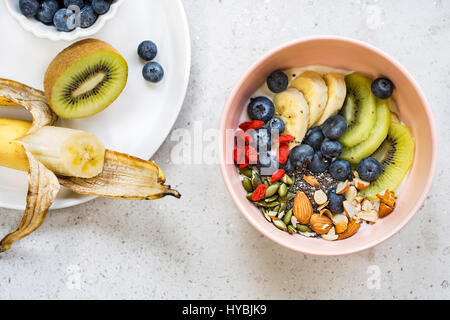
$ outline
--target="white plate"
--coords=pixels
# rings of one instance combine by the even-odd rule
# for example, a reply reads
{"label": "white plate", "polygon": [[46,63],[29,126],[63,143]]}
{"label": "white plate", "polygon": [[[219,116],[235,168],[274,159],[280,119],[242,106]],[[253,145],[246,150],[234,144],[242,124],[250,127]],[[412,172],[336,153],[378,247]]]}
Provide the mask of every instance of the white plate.
{"label": "white plate", "polygon": [[[108,42],[124,55],[129,65],[129,73],[127,86],[119,98],[108,108],[99,114],[85,119],[60,121],[62,126],[86,130],[97,134],[109,149],[131,154],[146,159],[151,158],[168,135],[180,111],[187,88],[190,70],[190,39],[187,21],[181,0],[135,0],[124,2],[114,19],[108,22],[95,37]],[[0,58],[0,77],[19,81],[36,88],[43,89],[43,76],[48,65],[55,55],[71,43],[62,41],[57,42],[37,38],[20,27],[14,19],[6,11],[4,2],[0,0],[0,40],[2,47]],[[27,189],[27,177],[26,173],[0,167],[0,207],[24,209]],[[145,81],[142,76],[143,63],[137,55],[137,48],[140,42],[148,39],[153,40],[158,46],[158,54],[154,61],[159,61],[165,70],[164,80],[157,84],[152,84]],[[77,195],[67,190],[61,190],[52,208],[65,208],[85,202],[94,197]],[[0,107],[0,117],[17,118],[22,119],[28,116],[25,112],[16,111],[14,107]]]}

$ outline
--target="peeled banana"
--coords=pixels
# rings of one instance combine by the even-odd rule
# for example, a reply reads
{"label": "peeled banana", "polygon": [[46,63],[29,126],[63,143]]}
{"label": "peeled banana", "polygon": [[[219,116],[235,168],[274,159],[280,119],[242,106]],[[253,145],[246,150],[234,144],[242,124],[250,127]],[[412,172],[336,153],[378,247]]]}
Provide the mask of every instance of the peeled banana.
{"label": "peeled banana", "polygon": [[332,73],[323,76],[323,77],[328,88],[328,97],[324,112],[316,124],[320,126],[330,117],[338,113],[341,109],[344,103],[347,92],[344,74]]}
{"label": "peeled banana", "polygon": [[180,194],[165,184],[165,176],[159,167],[154,163],[114,151],[106,150],[102,142],[93,134],[78,130],[51,126],[57,118],[48,105],[42,92],[10,80],[0,79],[0,105],[25,106],[33,115],[33,122],[0,118],[0,166],[28,172],[29,183],[25,213],[17,229],[6,236],[0,241],[0,252],[9,250],[12,243],[26,236],[38,228],[43,222],[49,209],[62,185],[77,193],[124,199],[156,199],[169,195],[179,198]]}

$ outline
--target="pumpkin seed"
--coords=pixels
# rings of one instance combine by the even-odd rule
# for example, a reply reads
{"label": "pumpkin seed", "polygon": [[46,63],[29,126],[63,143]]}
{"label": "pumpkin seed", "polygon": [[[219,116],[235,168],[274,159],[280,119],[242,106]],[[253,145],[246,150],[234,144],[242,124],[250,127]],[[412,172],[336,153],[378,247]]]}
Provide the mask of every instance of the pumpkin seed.
{"label": "pumpkin seed", "polygon": [[303,232],[312,232],[312,231],[309,226],[300,224],[299,225],[298,223],[296,227],[298,231]]}
{"label": "pumpkin seed", "polygon": [[278,196],[277,194],[273,196],[265,199],[265,202],[272,202],[278,200]]}
{"label": "pumpkin seed", "polygon": [[280,186],[280,184],[279,183],[275,183],[266,188],[265,196],[266,198],[271,197],[276,194]]}
{"label": "pumpkin seed", "polygon": [[267,186],[265,187],[269,187],[270,186],[270,182],[268,178],[265,178],[263,183]]}
{"label": "pumpkin seed", "polygon": [[252,178],[252,169],[248,167],[244,168],[239,168],[239,172],[240,174],[245,176],[249,178]]}
{"label": "pumpkin seed", "polygon": [[287,203],[285,202],[280,202],[280,210],[282,211],[286,211],[287,205]]}
{"label": "pumpkin seed", "polygon": [[252,198],[253,192],[249,193],[248,193],[246,197],[247,197],[248,200],[253,201]]}
{"label": "pumpkin seed", "polygon": [[282,182],[286,184],[291,185],[293,184],[293,180],[292,179],[289,175],[285,174],[281,180]]}
{"label": "pumpkin seed", "polygon": [[287,230],[289,234],[293,234],[296,233],[296,229],[291,225],[288,225]]}
{"label": "pumpkin seed", "polygon": [[248,177],[244,177],[242,181],[242,184],[244,188],[247,192],[253,192],[253,189],[252,182]]}
{"label": "pumpkin seed", "polygon": [[288,191],[287,185],[284,183],[282,184],[281,185],[278,190],[278,193],[280,197],[285,197],[287,195]]}
{"label": "pumpkin seed", "polygon": [[286,200],[289,201],[293,199],[294,197],[295,199],[295,194],[290,192],[289,192],[288,193],[286,196]]}
{"label": "pumpkin seed", "polygon": [[262,181],[260,176],[257,172],[253,171],[252,172],[252,176],[251,180],[253,188],[256,189],[261,183],[262,185]]}
{"label": "pumpkin seed", "polygon": [[278,220],[274,220],[273,223],[278,229],[285,231],[287,230],[287,227],[285,223],[281,220],[277,219]]}
{"label": "pumpkin seed", "polygon": [[257,205],[262,207],[269,208],[273,208],[279,206],[280,203],[277,201],[275,201],[267,203],[264,201],[263,201],[256,202]]}
{"label": "pumpkin seed", "polygon": [[277,205],[274,209],[275,212],[278,213],[280,212],[280,205]]}
{"label": "pumpkin seed", "polygon": [[285,212],[283,211],[279,211],[278,215],[277,216],[278,219],[283,219],[283,218],[285,214]]}
{"label": "pumpkin seed", "polygon": [[285,214],[283,218],[283,221],[287,226],[290,222],[293,214],[293,210],[291,209],[289,210],[288,210],[286,214]]}

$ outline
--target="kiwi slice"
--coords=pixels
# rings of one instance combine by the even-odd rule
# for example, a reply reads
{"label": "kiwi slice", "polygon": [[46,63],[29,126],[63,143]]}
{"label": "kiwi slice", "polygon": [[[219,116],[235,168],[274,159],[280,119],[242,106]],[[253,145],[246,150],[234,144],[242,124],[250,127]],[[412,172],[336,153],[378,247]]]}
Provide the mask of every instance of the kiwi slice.
{"label": "kiwi slice", "polygon": [[388,133],[391,121],[391,115],[388,101],[386,100],[376,99],[376,120],[375,124],[370,133],[367,139],[353,147],[344,147],[340,157],[341,158],[348,161],[352,164],[357,164],[363,159],[369,156],[377,150],[386,138]]}
{"label": "kiwi slice", "polygon": [[45,74],[44,83],[45,93],[50,106],[57,115],[64,118],[83,118],[97,113],[108,107],[120,94],[126,85],[128,74],[128,66],[126,61],[118,51],[105,42],[95,39],[86,39],[73,44],[58,54],[50,64]]}
{"label": "kiwi slice", "polygon": [[342,112],[347,121],[348,127],[344,134],[339,140],[345,147],[352,147],[367,139],[376,120],[376,106],[375,97],[371,90],[371,86],[372,80],[358,73],[353,73],[345,77],[347,89],[347,97]]}
{"label": "kiwi slice", "polygon": [[372,156],[379,161],[382,167],[382,173],[375,181],[371,182],[370,187],[362,191],[362,195],[372,200],[377,200],[376,194],[377,194],[387,189],[395,191],[402,181],[409,170],[412,164],[414,156],[414,150],[415,146],[413,138],[410,131],[407,126],[396,122],[391,122],[388,134],[385,140]]}

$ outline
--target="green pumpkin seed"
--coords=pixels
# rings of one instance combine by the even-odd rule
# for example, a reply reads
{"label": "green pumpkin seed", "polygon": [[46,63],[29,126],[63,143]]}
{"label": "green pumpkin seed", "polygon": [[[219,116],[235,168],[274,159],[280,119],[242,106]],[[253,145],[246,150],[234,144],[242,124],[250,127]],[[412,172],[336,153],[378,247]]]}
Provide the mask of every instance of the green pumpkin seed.
{"label": "green pumpkin seed", "polygon": [[280,205],[277,205],[274,209],[273,211],[277,213],[281,212],[280,211]]}
{"label": "green pumpkin seed", "polygon": [[252,178],[252,169],[248,167],[244,168],[239,168],[239,172],[240,174],[245,176],[249,178]]}
{"label": "green pumpkin seed", "polygon": [[300,224],[299,225],[298,223],[296,227],[298,231],[303,232],[312,232],[312,231],[309,226]]}
{"label": "green pumpkin seed", "polygon": [[265,196],[266,198],[271,197],[277,193],[280,186],[280,184],[279,183],[275,183],[266,188]]}
{"label": "green pumpkin seed", "polygon": [[252,198],[253,192],[249,193],[248,193],[246,197],[248,200],[253,201]]}
{"label": "green pumpkin seed", "polygon": [[278,200],[278,195],[275,195],[271,197],[265,199],[265,202],[272,202]]}
{"label": "green pumpkin seed", "polygon": [[291,225],[288,225],[287,230],[289,234],[293,234],[296,233],[296,229]]}
{"label": "green pumpkin seed", "polygon": [[265,187],[269,187],[270,186],[270,182],[268,178],[265,178],[263,183],[267,186]]}
{"label": "green pumpkin seed", "polygon": [[293,211],[291,208],[284,216],[283,219],[283,221],[287,226],[290,222],[292,217]]}
{"label": "green pumpkin seed", "polygon": [[286,196],[286,200],[289,201],[293,199],[294,197],[295,199],[295,194],[290,192],[289,192],[288,193]]}
{"label": "green pumpkin seed", "polygon": [[269,208],[273,208],[279,206],[280,203],[277,201],[267,203],[264,201],[258,201],[260,202],[256,202],[256,204],[262,207]]}
{"label": "green pumpkin seed", "polygon": [[262,181],[260,176],[257,172],[253,171],[252,172],[252,176],[251,180],[253,188],[256,189],[261,183],[262,185]]}
{"label": "green pumpkin seed", "polygon": [[285,197],[287,195],[288,191],[287,185],[284,183],[282,184],[281,185],[278,190],[278,193],[280,197]]}
{"label": "green pumpkin seed", "polygon": [[286,225],[282,220],[278,219],[276,220],[274,220],[273,223],[278,229],[285,231],[287,230],[287,226]]}
{"label": "green pumpkin seed", "polygon": [[285,212],[283,211],[279,211],[279,214],[278,212],[277,218],[282,220],[285,214]]}
{"label": "green pumpkin seed", "polygon": [[291,177],[289,175],[285,174],[281,180],[282,182],[287,184],[289,185],[293,185],[293,181]]}
{"label": "green pumpkin seed", "polygon": [[253,188],[251,180],[247,177],[244,177],[242,181],[242,184],[244,188],[247,192],[253,192]]}
{"label": "green pumpkin seed", "polygon": [[287,205],[287,203],[285,202],[280,202],[280,211],[286,211]]}

